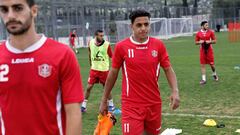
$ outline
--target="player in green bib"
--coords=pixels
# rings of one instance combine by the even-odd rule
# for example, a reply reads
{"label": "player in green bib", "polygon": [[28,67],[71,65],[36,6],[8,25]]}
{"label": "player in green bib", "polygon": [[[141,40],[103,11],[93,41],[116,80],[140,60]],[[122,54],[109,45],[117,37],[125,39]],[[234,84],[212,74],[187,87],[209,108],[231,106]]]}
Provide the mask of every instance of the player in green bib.
{"label": "player in green bib", "polygon": [[[101,30],[97,30],[95,33],[95,38],[90,41],[89,44],[89,60],[91,68],[90,71],[88,81],[87,89],[85,93],[85,99],[83,103],[81,108],[82,112],[86,112],[87,108],[87,104],[90,93],[95,83],[100,83],[104,86],[108,75],[110,62],[110,58],[112,57],[112,53],[111,49],[110,44],[109,42],[104,40],[104,32]],[[109,108],[108,106],[109,111],[114,111],[115,107],[113,103],[113,100],[111,94],[109,97],[108,104]]]}

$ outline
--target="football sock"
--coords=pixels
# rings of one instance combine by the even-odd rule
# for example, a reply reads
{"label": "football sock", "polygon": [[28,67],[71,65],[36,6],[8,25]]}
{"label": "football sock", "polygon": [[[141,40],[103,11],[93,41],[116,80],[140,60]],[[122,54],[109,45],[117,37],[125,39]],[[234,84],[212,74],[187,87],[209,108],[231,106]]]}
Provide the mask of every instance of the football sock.
{"label": "football sock", "polygon": [[216,71],[212,73],[214,74],[212,75],[217,75]]}
{"label": "football sock", "polygon": [[206,81],[206,75],[202,75],[202,80]]}
{"label": "football sock", "polygon": [[86,108],[87,104],[87,101],[89,101],[85,99],[82,104],[82,107]]}
{"label": "football sock", "polygon": [[114,106],[113,99],[109,99],[111,100],[108,100],[108,106]]}

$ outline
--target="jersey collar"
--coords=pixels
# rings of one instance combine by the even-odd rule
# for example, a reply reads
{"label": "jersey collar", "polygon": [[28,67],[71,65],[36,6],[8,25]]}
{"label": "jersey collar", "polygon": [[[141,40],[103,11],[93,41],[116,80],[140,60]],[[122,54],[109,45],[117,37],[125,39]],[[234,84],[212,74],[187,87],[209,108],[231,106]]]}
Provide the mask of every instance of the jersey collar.
{"label": "jersey collar", "polygon": [[142,43],[135,41],[131,35],[130,37],[130,41],[134,44],[138,45],[147,44],[149,41],[149,36],[146,41]]}
{"label": "jersey collar", "polygon": [[42,33],[40,40],[39,40],[32,45],[27,48],[24,50],[20,50],[14,47],[10,44],[9,39],[6,41],[6,48],[11,52],[17,54],[25,53],[29,53],[33,52],[37,50],[41,47],[42,47],[45,42],[47,39],[47,37],[43,34]]}
{"label": "jersey collar", "polygon": [[207,32],[209,30],[203,31],[205,30],[201,29],[201,32]]}

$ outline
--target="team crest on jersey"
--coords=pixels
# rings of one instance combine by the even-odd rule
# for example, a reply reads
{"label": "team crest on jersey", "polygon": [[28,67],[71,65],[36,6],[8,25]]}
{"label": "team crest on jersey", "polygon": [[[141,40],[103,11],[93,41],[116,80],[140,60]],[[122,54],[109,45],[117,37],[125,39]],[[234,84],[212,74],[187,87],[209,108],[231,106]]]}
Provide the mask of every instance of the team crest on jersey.
{"label": "team crest on jersey", "polygon": [[46,78],[50,76],[52,72],[52,66],[51,66],[47,64],[41,64],[43,65],[39,65],[38,68],[38,73],[41,77]]}
{"label": "team crest on jersey", "polygon": [[159,56],[158,55],[158,52],[155,50],[152,51],[152,56],[155,57]]}

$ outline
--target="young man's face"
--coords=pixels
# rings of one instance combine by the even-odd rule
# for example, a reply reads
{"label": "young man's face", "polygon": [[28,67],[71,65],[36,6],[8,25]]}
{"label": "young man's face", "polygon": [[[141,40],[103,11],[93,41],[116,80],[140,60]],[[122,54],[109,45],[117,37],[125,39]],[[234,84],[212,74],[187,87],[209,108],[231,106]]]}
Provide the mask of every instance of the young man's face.
{"label": "young man's face", "polygon": [[98,35],[97,33],[96,38],[97,42],[102,42],[104,38],[104,33],[102,32],[98,32]]}
{"label": "young man's face", "polygon": [[13,35],[21,35],[28,31],[34,21],[33,18],[37,16],[37,6],[35,5],[31,7],[30,8],[26,1],[27,0],[0,0],[0,15],[3,20],[4,24],[7,29],[8,32]]}
{"label": "young man's face", "polygon": [[145,17],[137,17],[133,23],[132,23],[131,27],[133,31],[134,36],[136,36],[138,38],[142,39],[147,38],[150,30],[150,20],[147,16]]}
{"label": "young man's face", "polygon": [[208,23],[206,23],[201,27],[205,30],[208,30]]}

